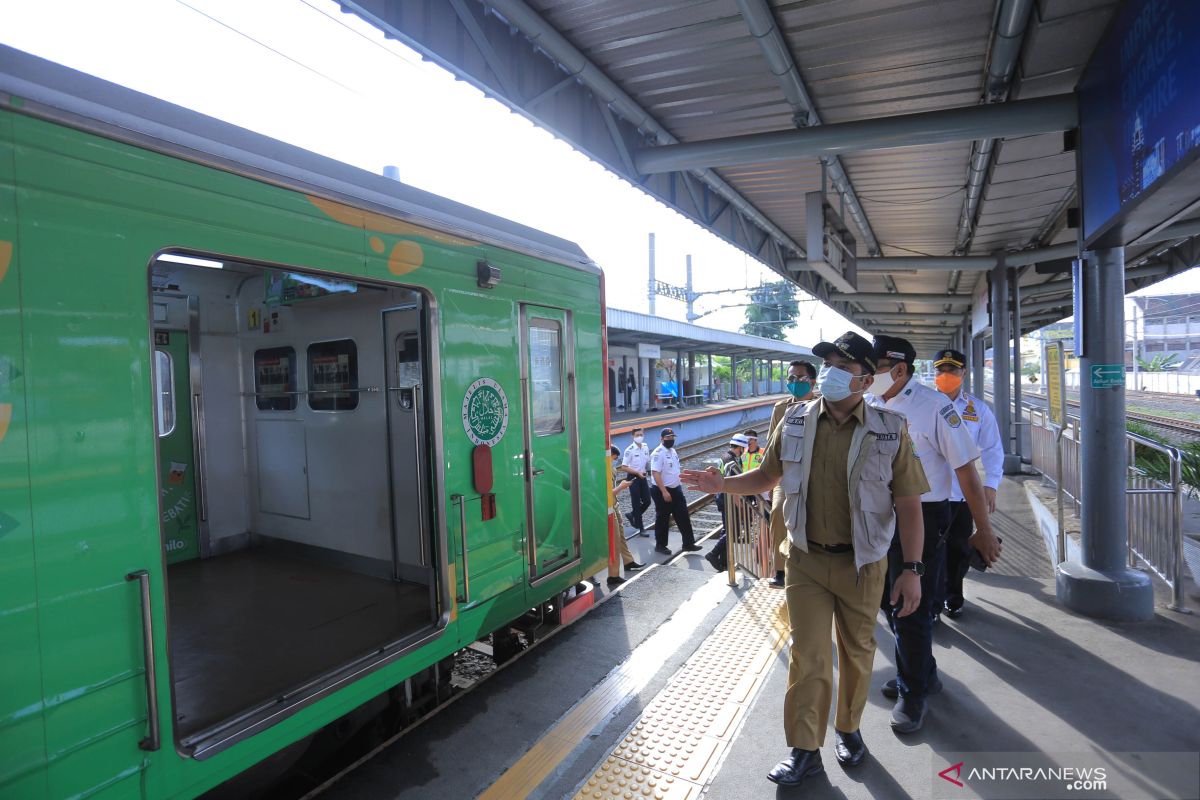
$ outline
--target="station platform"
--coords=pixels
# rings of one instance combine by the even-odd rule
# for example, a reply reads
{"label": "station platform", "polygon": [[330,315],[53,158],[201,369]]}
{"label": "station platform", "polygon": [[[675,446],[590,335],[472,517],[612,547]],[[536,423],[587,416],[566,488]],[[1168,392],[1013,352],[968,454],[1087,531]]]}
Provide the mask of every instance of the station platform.
{"label": "station platform", "polygon": [[[871,753],[860,768],[843,769],[832,754],[832,730],[822,751],[826,774],[808,779],[800,789],[782,789],[766,781],[766,772],[786,753],[782,719],[787,637],[782,591],[745,578],[734,588],[696,552],[649,567],[579,620],[474,688],[429,721],[374,754],[319,792],[324,798],[700,798],[802,797],[809,798],[929,798],[980,796],[939,779],[954,753],[1042,753],[1107,767],[1112,794],[1073,794],[1090,797],[1193,797],[1200,786],[1200,686],[1196,682],[1200,645],[1200,619],[1162,609],[1149,624],[1100,623],[1067,611],[1056,602],[1052,571],[1022,483],[1034,478],[1005,478],[993,522],[1005,543],[1003,560],[992,570],[969,577],[967,612],[934,628],[934,649],[946,691],[932,698],[924,729],[903,737],[889,729],[891,703],[878,690],[894,673],[892,637],[880,619],[872,687],[861,730]],[[1181,759],[1196,770],[1180,779],[1178,769],[1162,770],[1155,758]]]}
{"label": "station platform", "polygon": [[612,443],[623,449],[630,443],[632,430],[637,426],[646,429],[646,442],[652,449],[657,446],[661,429],[668,426],[675,430],[681,443],[698,440],[718,433],[762,425],[765,444],[765,427],[775,403],[786,398],[787,394],[768,394],[755,397],[721,401],[700,405],[666,409],[655,412],[614,412],[610,418],[610,435]]}

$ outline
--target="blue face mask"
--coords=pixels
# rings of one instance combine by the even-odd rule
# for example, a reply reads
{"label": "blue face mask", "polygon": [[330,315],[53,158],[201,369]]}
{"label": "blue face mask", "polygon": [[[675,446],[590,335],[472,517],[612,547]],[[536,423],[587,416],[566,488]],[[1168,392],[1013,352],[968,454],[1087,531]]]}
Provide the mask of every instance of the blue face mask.
{"label": "blue face mask", "polygon": [[790,394],[795,398],[799,399],[808,395],[812,389],[811,383],[806,380],[802,381],[788,381],[787,388]]}
{"label": "blue face mask", "polygon": [[858,377],[840,368],[827,365],[821,368],[818,374],[817,386],[824,398],[834,402],[842,400],[856,393],[850,389],[853,380]]}

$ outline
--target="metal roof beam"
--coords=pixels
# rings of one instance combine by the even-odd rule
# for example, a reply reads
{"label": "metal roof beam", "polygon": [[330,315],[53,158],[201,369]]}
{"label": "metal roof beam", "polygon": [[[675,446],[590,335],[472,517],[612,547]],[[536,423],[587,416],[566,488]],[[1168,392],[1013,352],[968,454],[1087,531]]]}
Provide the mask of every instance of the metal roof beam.
{"label": "metal roof beam", "polygon": [[859,319],[888,320],[946,321],[948,322],[961,321],[963,314],[942,312],[929,313],[923,312],[914,312],[876,311],[866,310],[855,314]]}
{"label": "metal roof beam", "polygon": [[[999,256],[956,256],[936,257],[916,256],[858,258],[857,262],[858,272],[940,271],[988,271],[999,265]],[[1021,266],[1077,256],[1076,244],[1062,244],[1048,247],[1014,252],[1003,253],[1005,266]],[[790,259],[786,262],[789,269],[800,270],[807,268],[808,261]]]}
{"label": "metal roof beam", "polygon": [[[990,48],[990,55],[983,99],[983,103],[997,103],[1007,99],[1014,72],[1033,4],[1033,0],[1000,0]],[[956,252],[966,252],[974,235],[984,186],[994,158],[996,139],[990,136],[974,143],[968,166],[967,186],[956,239]]]}
{"label": "metal roof beam", "polygon": [[[793,111],[793,123],[800,128],[822,124],[816,108],[809,94],[794,60],[789,46],[778,26],[767,0],[737,0],[738,6],[752,34],[760,46],[771,71],[778,79],[781,89]],[[879,244],[840,159],[836,155],[823,159],[830,181],[839,192],[864,239],[870,253],[875,254],[880,252]]]}
{"label": "metal roof beam", "polygon": [[973,296],[966,294],[900,293],[871,293],[867,292],[847,293],[832,292],[829,299],[857,303],[872,302],[906,303],[910,302],[939,304],[946,303],[957,303],[970,304]]}
{"label": "metal roof beam", "polygon": [[989,136],[999,138],[1066,131],[1078,125],[1077,101],[1073,93],[992,105],[974,106],[840,123],[786,131],[781,131],[678,144],[666,144],[637,150],[634,159],[638,171],[647,174],[693,169],[826,157],[847,153],[971,140]]}

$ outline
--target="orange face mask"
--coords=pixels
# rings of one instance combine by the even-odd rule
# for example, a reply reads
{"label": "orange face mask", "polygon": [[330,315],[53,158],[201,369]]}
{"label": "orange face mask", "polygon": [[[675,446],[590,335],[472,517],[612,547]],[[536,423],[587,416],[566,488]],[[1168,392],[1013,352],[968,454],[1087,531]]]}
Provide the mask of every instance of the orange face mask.
{"label": "orange face mask", "polygon": [[963,378],[948,372],[938,373],[935,379],[935,384],[938,390],[946,394],[951,394],[957,391],[961,387]]}

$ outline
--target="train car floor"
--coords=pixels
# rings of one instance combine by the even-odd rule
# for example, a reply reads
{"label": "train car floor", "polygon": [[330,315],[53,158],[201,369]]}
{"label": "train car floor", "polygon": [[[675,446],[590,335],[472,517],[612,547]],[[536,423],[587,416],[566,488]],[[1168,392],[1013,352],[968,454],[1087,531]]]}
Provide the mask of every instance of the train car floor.
{"label": "train car floor", "polygon": [[183,737],[195,733],[366,654],[388,642],[430,625],[428,587],[386,580],[265,551],[250,549],[210,559],[199,559],[172,565],[169,570],[172,659],[178,730]]}

